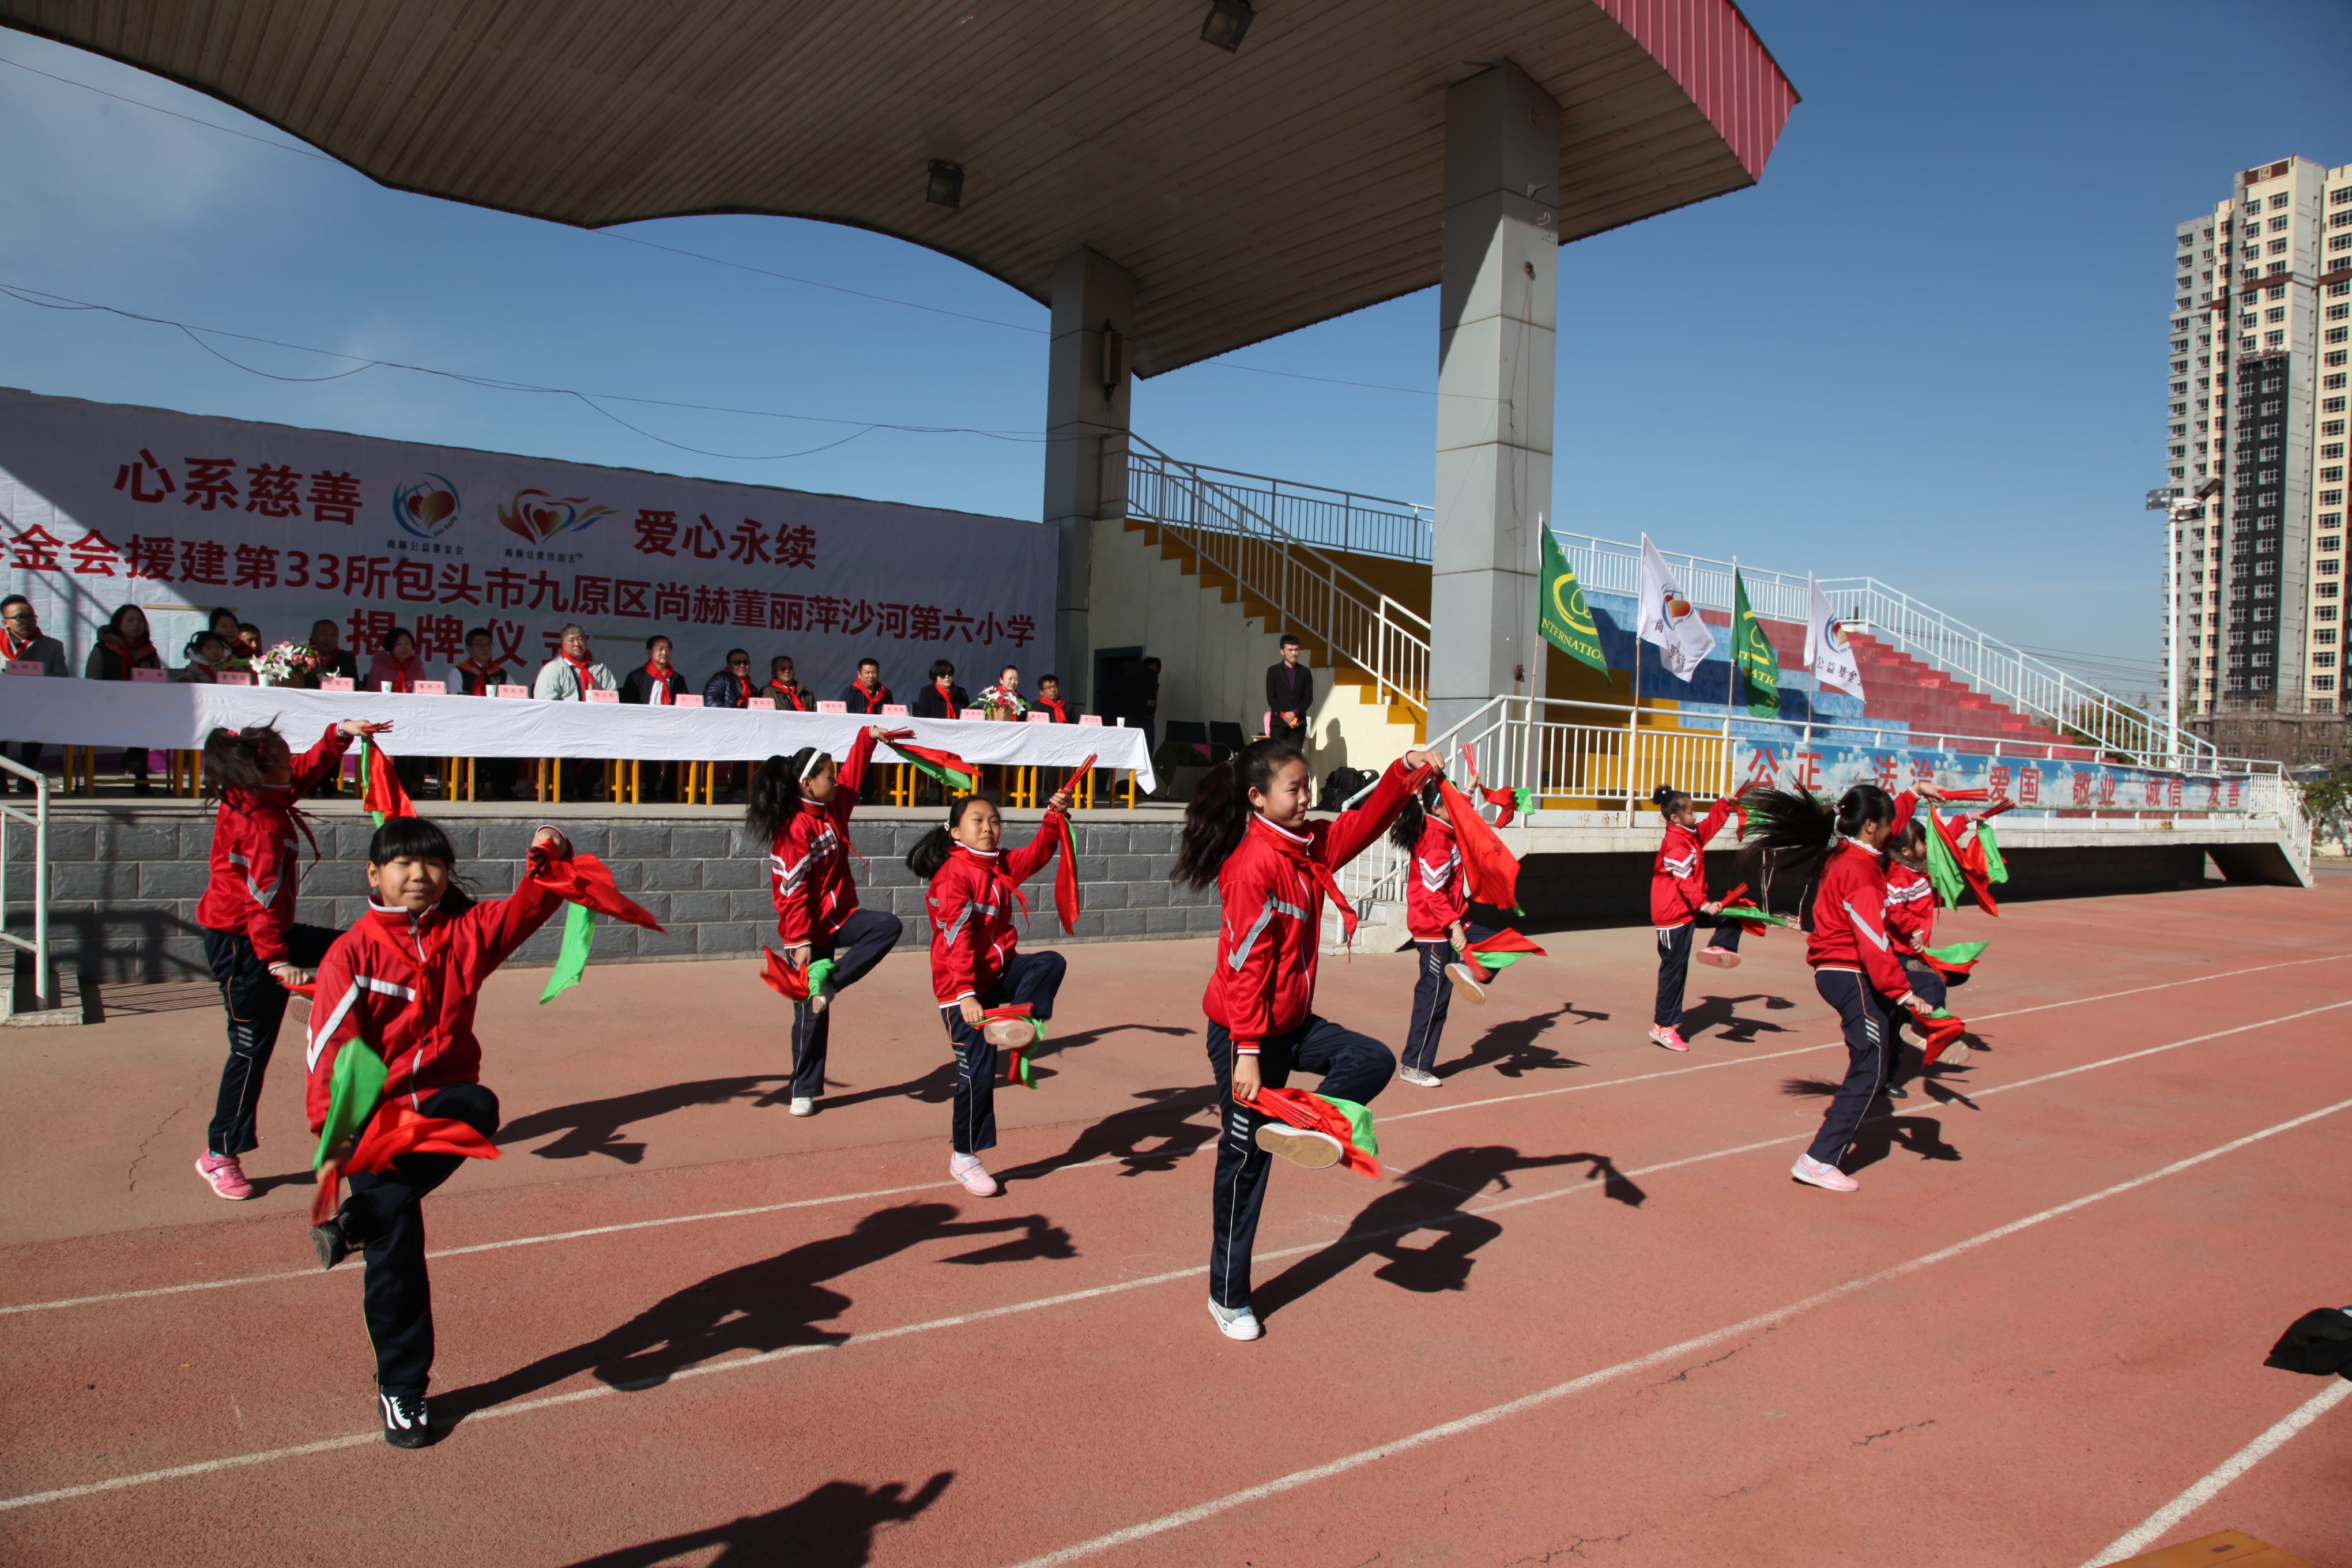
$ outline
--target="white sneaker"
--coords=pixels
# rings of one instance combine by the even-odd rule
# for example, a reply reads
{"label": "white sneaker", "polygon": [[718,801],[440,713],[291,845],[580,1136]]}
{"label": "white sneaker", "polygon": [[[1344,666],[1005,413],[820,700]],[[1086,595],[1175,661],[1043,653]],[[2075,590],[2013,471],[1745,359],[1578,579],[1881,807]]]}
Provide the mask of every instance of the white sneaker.
{"label": "white sneaker", "polygon": [[1222,1307],[1212,1299],[1208,1304],[1210,1314],[1223,1334],[1235,1341],[1255,1341],[1263,1336],[1263,1329],[1251,1308],[1228,1309]]}
{"label": "white sneaker", "polygon": [[1017,1018],[990,1020],[983,1025],[982,1032],[986,1041],[1001,1049],[1009,1049],[1032,1044],[1036,1037],[1036,1026],[1031,1020]]}
{"label": "white sneaker", "polygon": [[1834,1166],[1817,1162],[1809,1153],[1800,1155],[1790,1173],[1795,1180],[1830,1191],[1846,1193],[1859,1191],[1859,1183]]}
{"label": "white sneaker", "polygon": [[1426,1070],[1410,1067],[1400,1068],[1398,1076],[1402,1081],[1417,1087],[1433,1088],[1441,1086],[1443,1080],[1436,1075]]}
{"label": "white sneaker", "polygon": [[795,1097],[790,1101],[789,1113],[795,1117],[808,1117],[815,1114],[815,1100],[810,1097]]}
{"label": "white sneaker", "polygon": [[1336,1138],[1318,1131],[1297,1128],[1276,1121],[1267,1121],[1257,1129],[1254,1139],[1260,1149],[1310,1169],[1324,1169],[1340,1162],[1343,1148]]}
{"label": "white sneaker", "polygon": [[949,1169],[950,1176],[961,1183],[973,1195],[986,1197],[999,1195],[1002,1188],[977,1155],[952,1154]]}
{"label": "white sneaker", "polygon": [[1475,977],[1468,964],[1457,962],[1445,965],[1444,973],[1463,999],[1474,1005],[1483,1005],[1485,994],[1483,984]]}

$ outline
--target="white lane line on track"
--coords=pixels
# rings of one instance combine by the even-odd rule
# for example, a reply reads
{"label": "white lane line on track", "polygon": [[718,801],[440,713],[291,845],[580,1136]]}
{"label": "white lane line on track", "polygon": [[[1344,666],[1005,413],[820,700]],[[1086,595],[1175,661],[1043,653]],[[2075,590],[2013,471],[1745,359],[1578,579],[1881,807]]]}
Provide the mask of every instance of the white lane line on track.
{"label": "white lane line on track", "polygon": [[2333,1378],[2329,1386],[2286,1415],[2133,1530],[2124,1534],[2084,1564],[2082,1568],[2099,1568],[2146,1552],[2163,1536],[2251,1468],[2352,1393],[2352,1382]]}
{"label": "white lane line on track", "polygon": [[2009,1223],[1919,1258],[1847,1282],[1708,1333],[1355,1453],[1021,1562],[1013,1568],[1058,1568],[1113,1548],[1131,1544],[1517,1415],[1642,1371],[1652,1369],[1789,1321],[1809,1311],[1954,1258],[2352,1107],[2346,1100],[2102,1190]]}
{"label": "white lane line on track", "polygon": [[[676,1382],[751,1368],[803,1355],[972,1324],[1204,1276],[1208,1267],[1202,1265],[851,1336],[829,1343],[803,1344],[684,1368],[667,1374],[664,1382]],[[0,1500],[0,1512],[344,1448],[379,1440],[369,1433],[120,1477]],[[1859,1281],[1832,1289],[1782,1311],[1791,1313],[1874,1282],[1966,1251],[1986,1240],[2011,1233],[2351,1106],[2349,1100],[2072,1203]],[[1428,1216],[1376,1232],[1353,1234],[1360,1240],[1447,1223],[1458,1214],[1481,1215],[1601,1188],[1589,1181],[1573,1186]],[[600,1385],[499,1405],[465,1417],[468,1423],[503,1418],[635,1391],[633,1387]],[[1620,1173],[1629,1179],[1809,1140],[1810,1133],[1793,1132],[1735,1147],[1667,1161]],[[2288,1021],[2308,1015],[2294,1015],[2110,1058],[2120,1061]],[[1589,1377],[1599,1382],[1745,1328],[1745,1324],[1695,1341]],[[1319,1252],[1350,1237],[1344,1235],[1254,1254],[1262,1262]],[[2019,1088],[2084,1069],[2072,1068],[2002,1088]],[[2349,999],[2315,1012],[2352,1005]]]}
{"label": "white lane line on track", "polygon": [[[799,1209],[958,1186],[950,1180],[726,1210],[662,1217],[433,1250],[427,1258],[435,1259],[708,1221],[756,1216]],[[1840,1041],[1679,1067],[1654,1072],[1427,1108],[1381,1117],[1386,1124],[1450,1111],[1591,1090],[1768,1061],[1840,1047]],[[298,1269],[256,1276],[235,1277],[0,1307],[1,1317],[255,1285],[319,1279],[321,1270]],[[1974,1022],[1984,1022],[2282,969],[2352,958],[2349,952],[2257,966],[1979,1016]],[[1117,1156],[1056,1168],[1050,1173],[1118,1163]]]}
{"label": "white lane line on track", "polygon": [[[1840,1041],[1706,1062],[1612,1079],[1552,1088],[1462,1102],[1456,1102],[1381,1117],[1381,1124],[1502,1103],[1583,1091],[1771,1060],[1839,1047],[1843,1044]],[[2064,1007],[2095,1003],[2274,970],[2352,958],[2352,952],[2258,966],[2091,996],[2081,997],[1979,1016],[1969,1020],[1971,1026]]]}

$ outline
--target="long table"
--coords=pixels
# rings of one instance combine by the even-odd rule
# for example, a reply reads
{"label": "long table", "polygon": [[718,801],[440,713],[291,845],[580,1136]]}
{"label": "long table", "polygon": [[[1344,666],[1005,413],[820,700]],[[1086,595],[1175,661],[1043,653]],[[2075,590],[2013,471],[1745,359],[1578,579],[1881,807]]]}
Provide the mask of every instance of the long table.
{"label": "long table", "polygon": [[274,723],[299,752],[331,724],[346,719],[392,721],[383,745],[394,756],[626,759],[652,762],[750,761],[814,744],[841,756],[860,731],[874,724],[913,731],[913,743],[950,751],[973,764],[1067,769],[1096,753],[1098,767],[1134,773],[1138,789],[1148,794],[1157,784],[1143,731],[1108,724],[1101,727],[489,698],[0,676],[0,738],[59,745],[198,750],[214,728]]}

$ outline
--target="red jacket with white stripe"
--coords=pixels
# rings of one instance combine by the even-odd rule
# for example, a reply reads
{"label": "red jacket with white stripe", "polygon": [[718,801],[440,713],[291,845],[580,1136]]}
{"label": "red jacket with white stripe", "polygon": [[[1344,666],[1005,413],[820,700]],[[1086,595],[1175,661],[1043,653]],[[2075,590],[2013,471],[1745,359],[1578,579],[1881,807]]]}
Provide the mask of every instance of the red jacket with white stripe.
{"label": "red jacket with white stripe", "polygon": [[251,793],[241,789],[225,793],[215,819],[210,856],[210,880],[195,912],[198,924],[206,929],[247,937],[265,965],[288,961],[287,933],[293,923],[299,893],[299,860],[294,807],[297,801],[339,770],[350,740],[332,725],[320,742],[293,761],[290,784]]}
{"label": "red jacket with white stripe", "polygon": [[[537,931],[563,900],[527,877],[510,897],[479,902],[454,917],[436,907],[417,915],[379,905],[332,943],[317,974],[309,1037],[307,1103],[311,1129],[320,1130],[330,1107],[336,1055],[352,1043],[373,1051],[387,1063],[386,1100],[406,1095],[414,1107],[440,1088],[479,1081],[480,1047],[473,1030],[477,999],[486,977]],[[539,868],[550,864],[551,850],[534,847],[529,864]]]}
{"label": "red jacket with white stripe", "polygon": [[959,842],[929,883],[927,900],[932,930],[930,958],[936,999],[944,1007],[986,993],[997,981],[1016,948],[1015,888],[1045,868],[1060,845],[1060,832],[1043,829],[1027,844],[984,856]]}
{"label": "red jacket with white stripe", "polygon": [[1853,840],[1842,840],[1829,854],[1815,890],[1812,908],[1813,926],[1807,943],[1807,963],[1814,968],[1858,971],[1890,1001],[1911,990],[1885,928],[1887,874],[1882,856]]}
{"label": "red jacket with white stripe", "polygon": [[1408,774],[1401,762],[1391,763],[1367,801],[1332,821],[1314,821],[1304,834],[1290,833],[1253,814],[1240,843],[1218,874],[1223,916],[1215,965],[1202,1001],[1207,1018],[1225,1028],[1236,1047],[1254,1047],[1264,1038],[1304,1025],[1313,1003],[1323,891],[1307,861],[1316,860],[1336,872],[1389,828],[1409,797]]}
{"label": "red jacket with white stripe", "polygon": [[856,888],[849,868],[849,823],[876,743],[870,729],[861,731],[838,766],[838,778],[831,799],[823,805],[804,799],[798,813],[777,830],[771,854],[772,898],[779,915],[778,932],[788,946],[830,939],[857,907]]}
{"label": "red jacket with white stripe", "polygon": [[1465,865],[1456,834],[1451,826],[1433,815],[1425,816],[1423,828],[1414,848],[1407,892],[1407,921],[1410,936],[1418,943],[1447,941],[1451,925],[1465,919],[1468,904]]}
{"label": "red jacket with white stripe", "polygon": [[1707,898],[1704,847],[1733,815],[1744,816],[1735,797],[1723,797],[1692,827],[1670,821],[1654,864],[1650,900],[1654,928],[1664,930],[1691,924]]}
{"label": "red jacket with white stripe", "polygon": [[1886,861],[1886,892],[1885,926],[1899,952],[1919,952],[1931,944],[1937,907],[1933,885],[1927,876],[1895,858]]}

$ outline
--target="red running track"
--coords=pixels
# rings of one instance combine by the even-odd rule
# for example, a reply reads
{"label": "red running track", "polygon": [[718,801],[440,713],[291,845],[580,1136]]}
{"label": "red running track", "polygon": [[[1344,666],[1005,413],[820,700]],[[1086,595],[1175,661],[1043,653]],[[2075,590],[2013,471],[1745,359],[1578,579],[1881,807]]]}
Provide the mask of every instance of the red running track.
{"label": "red running track", "polygon": [[[1787,1180],[1843,1056],[1792,942],[1776,933],[1738,971],[1694,975],[1689,1057],[1647,1046],[1648,933],[1562,934],[1450,1023],[1442,1089],[1392,1086],[1378,1105],[1390,1181],[1277,1169],[1256,1271],[1265,1341],[1223,1342],[1203,1311],[1208,1165],[1198,942],[1078,947],[1038,1092],[999,1091],[1004,1197],[976,1201],[946,1182],[941,1037],[918,956],[898,954],[844,1001],[825,1111],[794,1121],[778,1099],[782,1012],[746,963],[613,968],[545,1010],[530,973],[494,981],[483,1028],[511,1141],[432,1200],[441,1408],[467,1417],[431,1451],[397,1453],[375,1436],[356,1270],[309,1268],[298,1073],[272,1078],[256,1174],[284,1179],[250,1205],[220,1205],[189,1173],[217,1065],[218,1017],[195,987],[117,993],[112,1022],[14,1043],[0,1276],[0,1557],[12,1564],[81,1562],[1048,1563],[2087,1563],[2325,1388],[2259,1364],[2272,1339],[2305,1309],[2352,1298],[2352,876],[2310,890],[2227,888],[1961,914],[1949,926],[1996,943],[1961,1002],[1986,1048],[1880,1109],[1846,1197]],[[2352,1560],[2352,1412],[2324,1413],[2147,1545],[2236,1526],[2320,1563]],[[1402,1035],[1411,955],[1327,964],[1322,1010],[1388,1039]]]}

